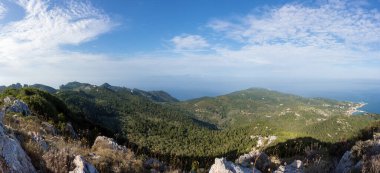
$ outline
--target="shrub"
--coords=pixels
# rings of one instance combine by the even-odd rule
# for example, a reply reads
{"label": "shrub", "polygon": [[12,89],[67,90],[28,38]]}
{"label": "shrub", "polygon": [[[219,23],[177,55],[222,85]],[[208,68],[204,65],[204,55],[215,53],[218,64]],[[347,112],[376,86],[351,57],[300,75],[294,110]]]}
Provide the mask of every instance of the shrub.
{"label": "shrub", "polygon": [[44,161],[45,161],[46,165],[47,172],[64,173],[66,173],[74,169],[74,164],[73,166],[72,162],[75,156],[74,155],[71,151],[71,150],[67,148],[62,148],[64,149],[54,149],[50,150],[42,156]]}
{"label": "shrub", "polygon": [[373,156],[367,156],[365,157],[363,167],[362,172],[373,173],[379,173],[380,171],[380,155],[375,155]]}

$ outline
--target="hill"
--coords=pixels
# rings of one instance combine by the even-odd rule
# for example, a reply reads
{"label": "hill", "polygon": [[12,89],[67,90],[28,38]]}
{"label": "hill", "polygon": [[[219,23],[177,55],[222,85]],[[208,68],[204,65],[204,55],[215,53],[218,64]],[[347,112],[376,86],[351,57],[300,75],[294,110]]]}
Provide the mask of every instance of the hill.
{"label": "hill", "polygon": [[299,96],[258,88],[252,88],[246,90],[235,92],[225,95],[212,98],[204,98],[196,99],[180,103],[182,107],[193,112],[197,117],[219,125],[221,127],[240,125],[249,123],[251,121],[259,119],[274,119],[278,117],[286,117],[293,116],[318,122],[318,119],[325,119],[329,117],[343,115],[347,115],[347,111],[357,104],[346,102],[340,102],[332,100],[316,98],[304,98]]}
{"label": "hill", "polygon": [[314,137],[323,141],[334,142],[338,140],[351,138],[360,129],[368,125],[372,121],[370,116],[350,116],[350,110],[361,105],[358,103],[344,102],[319,98],[305,98],[298,96],[260,88],[252,88],[250,89],[235,92],[225,95],[212,98],[212,97],[201,98],[179,103],[178,105],[184,109],[192,112],[195,117],[199,119],[216,125],[222,129],[241,127],[250,127],[254,129],[265,129],[270,133],[275,134],[286,139],[290,137],[300,137],[307,136]]}
{"label": "hill", "polygon": [[34,85],[30,85],[29,87],[34,88],[36,88],[47,92],[53,94],[58,91],[54,88],[46,85],[40,84],[32,84]]}

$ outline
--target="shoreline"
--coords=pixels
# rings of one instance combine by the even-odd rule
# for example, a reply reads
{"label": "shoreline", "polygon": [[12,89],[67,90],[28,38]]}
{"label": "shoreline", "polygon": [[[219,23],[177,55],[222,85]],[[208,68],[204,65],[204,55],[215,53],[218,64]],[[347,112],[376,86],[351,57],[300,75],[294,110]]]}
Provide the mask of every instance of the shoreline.
{"label": "shoreline", "polygon": [[366,111],[358,110],[369,103],[362,102],[358,102],[360,103],[351,103],[355,105],[353,106],[351,106],[347,112],[348,115],[353,115],[358,112],[364,112]]}

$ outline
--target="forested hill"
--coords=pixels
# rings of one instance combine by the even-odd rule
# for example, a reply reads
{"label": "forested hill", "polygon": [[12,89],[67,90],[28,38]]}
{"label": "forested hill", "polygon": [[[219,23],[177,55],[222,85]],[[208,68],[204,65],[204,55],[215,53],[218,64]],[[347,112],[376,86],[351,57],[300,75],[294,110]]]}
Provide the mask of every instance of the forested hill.
{"label": "forested hill", "polygon": [[37,85],[37,88],[52,91],[47,93],[27,86],[15,87],[7,87],[1,96],[2,98],[11,95],[25,101],[28,105],[32,105],[32,111],[43,115],[48,119],[51,115],[58,123],[62,119],[66,121],[73,121],[74,126],[79,129],[84,122],[106,132],[119,141],[130,147],[137,153],[156,157],[172,165],[188,168],[193,161],[199,161],[201,165],[205,167],[210,166],[215,157],[224,156],[235,158],[241,154],[248,152],[257,144],[257,139],[253,136],[276,136],[276,140],[273,144],[295,138],[304,137],[310,137],[323,142],[335,143],[357,137],[361,129],[369,126],[375,119],[368,115],[358,116],[349,116],[346,112],[357,104],[323,99],[311,99],[264,89],[254,88],[216,97],[206,97],[183,102],[180,102],[168,94],[162,91],[156,92],[150,92],[122,87],[112,86],[106,83],[100,86],[76,82],[72,82],[62,86],[54,92],[47,86]]}
{"label": "forested hill", "polygon": [[220,96],[214,98],[210,97],[206,97],[183,102],[178,104],[183,108],[193,112],[196,117],[215,124],[222,127],[247,124],[258,119],[268,120],[283,119],[293,117],[296,119],[313,120],[317,122],[333,116],[346,115],[348,110],[358,104],[347,102],[341,102],[332,100],[317,98],[305,98],[298,96],[279,92],[261,88],[250,88],[250,89],[234,92],[226,95]]}
{"label": "forested hill", "polygon": [[[132,89],[124,87],[113,86],[107,83],[105,83],[99,86],[89,84],[85,83],[73,82],[71,82],[65,85],[61,85],[60,88],[61,91],[90,91],[93,89],[97,89],[101,88],[111,90],[117,93],[127,93],[131,95],[139,96],[144,97],[154,102],[178,102],[178,100],[167,93],[163,91],[145,91],[138,89]],[[32,87],[36,87],[33,84]]]}

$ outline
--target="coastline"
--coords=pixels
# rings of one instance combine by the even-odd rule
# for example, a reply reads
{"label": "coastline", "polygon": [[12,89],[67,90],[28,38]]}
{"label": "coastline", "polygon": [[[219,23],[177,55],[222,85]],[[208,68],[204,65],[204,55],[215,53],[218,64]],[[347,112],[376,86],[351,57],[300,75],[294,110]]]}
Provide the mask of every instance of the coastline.
{"label": "coastline", "polygon": [[360,103],[351,103],[354,105],[350,107],[347,112],[348,115],[353,115],[358,112],[364,112],[366,111],[358,110],[369,103],[362,102],[358,102]]}

